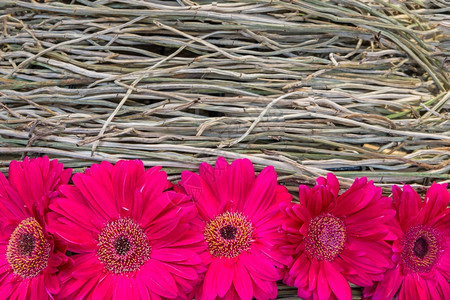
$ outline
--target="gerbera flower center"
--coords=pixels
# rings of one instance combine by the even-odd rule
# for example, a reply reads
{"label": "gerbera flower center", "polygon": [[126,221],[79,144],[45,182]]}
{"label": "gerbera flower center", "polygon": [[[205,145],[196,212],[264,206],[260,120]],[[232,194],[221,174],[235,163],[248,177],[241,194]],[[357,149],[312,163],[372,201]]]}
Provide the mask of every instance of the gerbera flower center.
{"label": "gerbera flower center", "polygon": [[427,273],[431,271],[434,266],[439,260],[443,251],[443,239],[437,230],[419,225],[412,228],[406,232],[402,240],[402,244],[403,248],[402,253],[402,259],[405,267],[414,272]]}
{"label": "gerbera flower center", "polygon": [[223,227],[219,230],[220,234],[223,238],[227,240],[231,240],[235,239],[237,231],[237,228],[232,225],[228,225],[224,227]]}
{"label": "gerbera flower center", "polygon": [[24,256],[28,256],[31,254],[35,247],[35,244],[36,240],[33,235],[28,233],[23,233],[18,240],[18,249],[20,254]]}
{"label": "gerbera flower center", "polygon": [[242,213],[236,212],[225,212],[207,223],[204,232],[205,239],[208,245],[209,252],[214,256],[219,257],[225,257],[230,258],[238,256],[241,252],[249,249],[252,241],[253,229],[252,223]]}
{"label": "gerbera flower center", "polygon": [[31,278],[36,276],[47,267],[50,253],[51,247],[44,235],[43,229],[33,216],[22,221],[14,230],[10,237],[9,242],[7,247],[6,258],[14,273],[24,278]]}
{"label": "gerbera flower center", "polygon": [[142,228],[132,220],[127,218],[124,218],[108,223],[98,236],[98,247],[97,254],[100,261],[104,264],[105,268],[111,272],[118,274],[133,272],[139,269],[149,259],[151,251],[151,247],[148,242],[147,236]]}
{"label": "gerbera flower center", "polygon": [[420,237],[415,241],[413,249],[414,255],[415,255],[420,258],[423,258],[428,252],[428,243],[426,239],[422,237]]}
{"label": "gerbera flower center", "polygon": [[129,240],[126,236],[121,235],[115,240],[114,245],[116,249],[116,253],[119,255],[126,255],[131,248],[131,246]]}
{"label": "gerbera flower center", "polygon": [[343,250],[347,241],[346,229],[342,220],[330,214],[324,214],[312,219],[309,225],[305,239],[305,246],[310,255],[319,260],[333,261]]}

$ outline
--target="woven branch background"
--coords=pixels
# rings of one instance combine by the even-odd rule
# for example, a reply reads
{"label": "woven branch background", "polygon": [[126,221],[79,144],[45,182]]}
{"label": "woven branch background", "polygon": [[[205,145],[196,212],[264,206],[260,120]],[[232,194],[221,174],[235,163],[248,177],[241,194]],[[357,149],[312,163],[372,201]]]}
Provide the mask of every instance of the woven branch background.
{"label": "woven branch background", "polygon": [[[146,166],[163,165],[171,180],[178,181],[181,169],[196,170],[203,160],[213,164],[219,155],[228,159],[249,158],[259,170],[268,165],[275,166],[282,184],[295,194],[299,184],[313,185],[317,177],[333,171],[347,188],[356,177],[368,176],[388,194],[392,184],[410,183],[421,193],[433,182],[450,182],[450,85],[449,76],[450,30],[449,7],[445,0],[390,1],[386,0],[291,0],[190,1],[124,0],[28,1],[0,0],[0,170],[6,174],[9,161],[27,156],[49,155],[80,172],[94,162],[141,158]],[[280,297],[295,296],[295,289],[280,286]],[[360,291],[354,287],[355,298]]]}

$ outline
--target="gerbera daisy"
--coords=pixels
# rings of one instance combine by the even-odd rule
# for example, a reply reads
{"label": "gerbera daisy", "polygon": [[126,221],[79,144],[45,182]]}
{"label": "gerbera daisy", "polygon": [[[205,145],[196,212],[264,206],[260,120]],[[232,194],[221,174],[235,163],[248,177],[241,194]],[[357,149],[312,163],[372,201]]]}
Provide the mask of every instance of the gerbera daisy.
{"label": "gerbera daisy", "polygon": [[422,202],[419,195],[408,185],[404,186],[403,191],[397,186],[393,186],[393,199],[397,214],[395,220],[395,232],[398,238],[393,244],[393,260],[395,264],[394,268],[386,272],[384,279],[377,285],[373,299],[392,299],[397,292],[399,299],[450,299],[450,211],[448,207],[450,200],[450,193],[447,189],[445,184],[438,184],[434,183],[426,193],[424,202]]}
{"label": "gerbera daisy", "polygon": [[359,286],[372,286],[373,281],[382,279],[382,273],[391,266],[389,258],[390,248],[385,240],[389,235],[388,228],[385,223],[394,216],[395,212],[391,207],[391,198],[383,197],[381,189],[374,186],[373,182],[367,182],[366,178],[356,179],[351,187],[339,196],[339,182],[333,174],[328,174],[326,179],[322,177],[317,179],[317,185],[311,189],[303,185],[299,187],[299,204],[293,204],[285,205],[284,210],[290,221],[283,223],[283,229],[286,233],[286,239],[280,241],[282,252],[293,256],[294,260],[288,271],[284,275],[284,281],[289,285],[297,287],[299,297],[310,299],[352,299],[349,281]]}
{"label": "gerbera daisy", "polygon": [[9,176],[7,180],[0,172],[0,296],[5,299],[50,299],[59,291],[59,283],[56,273],[60,264],[67,260],[64,253],[65,249],[56,247],[53,237],[48,233],[45,218],[48,208],[49,199],[57,195],[56,189],[59,185],[68,183],[71,175],[71,169],[64,170],[63,165],[55,160],[49,161],[48,157],[31,159],[25,158],[23,162],[11,161],[9,168]]}
{"label": "gerbera daisy", "polygon": [[168,185],[166,173],[156,166],[145,171],[142,161],[120,161],[114,165],[107,162],[93,165],[83,173],[73,175],[74,186],[67,185],[59,187],[62,196],[53,200],[49,207],[56,213],[49,214],[49,230],[68,243],[68,250],[78,253],[72,256],[73,264],[61,272],[62,287],[59,296],[65,299],[150,299],[171,298],[184,299],[193,290],[192,286],[198,279],[198,273],[202,271],[201,259],[199,255],[203,250],[202,235],[193,229],[197,215],[195,206],[186,204],[190,199],[183,194],[165,190]]}
{"label": "gerbera daisy", "polygon": [[283,256],[276,246],[276,240],[282,235],[278,231],[284,219],[279,209],[279,203],[290,202],[292,197],[285,187],[277,184],[277,176],[273,167],[268,167],[263,170],[256,179],[252,163],[247,159],[238,159],[229,166],[224,158],[219,157],[214,168],[205,162],[200,165],[199,175],[188,171],[183,171],[181,184],[189,195],[193,197],[203,221],[203,234],[207,249],[203,254],[203,259],[208,268],[203,283],[197,288],[196,299],[214,299],[218,298],[231,299],[268,299],[277,297],[277,288],[276,281],[282,278],[277,267],[282,267],[289,263],[289,256]]}

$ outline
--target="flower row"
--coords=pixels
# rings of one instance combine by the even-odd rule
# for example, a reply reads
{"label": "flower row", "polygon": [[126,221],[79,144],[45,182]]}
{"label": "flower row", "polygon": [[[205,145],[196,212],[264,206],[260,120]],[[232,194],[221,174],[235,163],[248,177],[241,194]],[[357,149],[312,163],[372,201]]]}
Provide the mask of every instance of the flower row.
{"label": "flower row", "polygon": [[350,283],[363,287],[363,298],[384,299],[450,299],[450,208],[450,194],[445,184],[432,184],[423,201],[410,186],[392,188],[392,198],[383,196],[381,189],[365,178],[356,179],[350,188],[341,193],[337,178],[331,174],[317,179],[317,185],[312,188],[303,185],[299,187],[299,203],[294,203],[288,190],[277,182],[277,175],[273,167],[267,167],[256,176],[252,163],[246,159],[236,160],[230,164],[220,157],[214,167],[206,163],[201,163],[198,174],[183,170],[180,183],[172,184],[160,167],[145,169],[141,161],[120,161],[114,165],[107,162],[93,165],[82,173],[74,174],[56,161],[43,157],[10,162],[8,179],[0,174],[0,294],[7,299],[250,299],[273,299],[277,297],[277,284],[279,280],[298,289],[298,296],[307,299],[352,299]]}

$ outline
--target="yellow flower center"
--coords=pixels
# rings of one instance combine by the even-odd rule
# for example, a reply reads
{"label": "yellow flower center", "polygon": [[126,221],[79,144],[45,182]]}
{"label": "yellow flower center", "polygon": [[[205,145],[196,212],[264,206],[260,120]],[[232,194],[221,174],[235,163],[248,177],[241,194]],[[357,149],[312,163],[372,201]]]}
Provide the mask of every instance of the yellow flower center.
{"label": "yellow flower center", "polygon": [[14,230],[10,237],[6,254],[7,260],[14,273],[24,278],[31,278],[36,276],[47,267],[51,248],[49,243],[44,236],[43,229],[33,216],[22,221]]}
{"label": "yellow flower center", "polygon": [[225,257],[230,258],[238,256],[241,252],[249,250],[252,241],[253,227],[250,221],[242,213],[234,212],[226,212],[209,221],[205,227],[204,233],[205,239],[208,245],[209,252],[214,256],[219,257]]}

